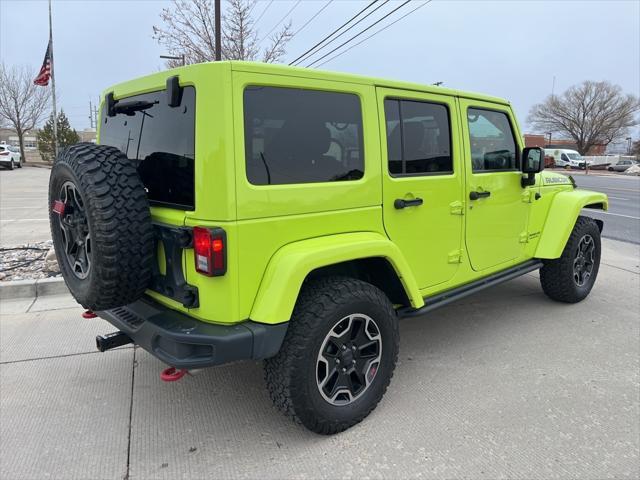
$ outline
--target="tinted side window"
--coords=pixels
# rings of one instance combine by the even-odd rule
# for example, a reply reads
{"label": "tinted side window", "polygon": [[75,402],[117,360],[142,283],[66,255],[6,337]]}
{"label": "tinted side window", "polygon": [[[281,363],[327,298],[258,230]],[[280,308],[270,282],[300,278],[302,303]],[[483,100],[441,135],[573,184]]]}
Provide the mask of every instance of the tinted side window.
{"label": "tinted side window", "polygon": [[389,171],[391,175],[453,173],[451,150],[451,145],[448,110],[445,105],[416,101],[386,99],[385,104]]}
{"label": "tinted side window", "polygon": [[140,101],[149,103],[149,107],[141,110],[119,113],[112,117],[107,116],[105,106],[102,111],[100,133],[100,143],[118,148],[130,159],[136,161],[139,174],[147,190],[148,198],[152,204],[184,209],[194,208],[195,110],[195,88],[189,86],[183,88],[180,107],[170,107],[167,102],[167,94],[165,90],[124,98],[122,102]]}
{"label": "tinted side window", "polygon": [[502,112],[470,108],[467,113],[470,137],[472,165],[474,172],[482,171],[513,170],[518,168],[518,153],[514,136],[508,116]]}
{"label": "tinted side window", "polygon": [[274,87],[247,87],[244,92],[245,154],[248,181],[255,185],[330,182],[361,179],[364,173],[364,161],[361,106],[358,96],[352,94]]}

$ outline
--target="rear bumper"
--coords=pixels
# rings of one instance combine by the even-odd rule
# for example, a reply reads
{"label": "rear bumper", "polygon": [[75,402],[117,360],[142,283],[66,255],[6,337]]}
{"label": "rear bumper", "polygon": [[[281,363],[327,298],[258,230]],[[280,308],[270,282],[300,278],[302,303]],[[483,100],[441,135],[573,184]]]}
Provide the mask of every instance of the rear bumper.
{"label": "rear bumper", "polygon": [[96,313],[127,335],[138,345],[162,361],[177,368],[194,369],[223,364],[240,360],[269,358],[277,353],[285,336],[288,324],[267,325],[249,321],[229,326],[206,323],[167,308],[146,298],[126,306]]}

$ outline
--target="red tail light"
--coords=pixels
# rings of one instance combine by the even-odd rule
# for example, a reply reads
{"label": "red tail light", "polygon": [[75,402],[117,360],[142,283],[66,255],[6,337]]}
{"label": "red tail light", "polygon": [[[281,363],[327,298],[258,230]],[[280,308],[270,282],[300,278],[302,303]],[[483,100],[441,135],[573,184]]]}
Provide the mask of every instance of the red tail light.
{"label": "red tail light", "polygon": [[226,233],[220,228],[215,228],[211,229],[202,227],[193,227],[193,234],[194,256],[196,271],[207,276],[220,276],[226,274]]}
{"label": "red tail light", "polygon": [[0,151],[0,155],[5,156],[7,156],[11,153],[8,151],[2,151],[1,153]]}

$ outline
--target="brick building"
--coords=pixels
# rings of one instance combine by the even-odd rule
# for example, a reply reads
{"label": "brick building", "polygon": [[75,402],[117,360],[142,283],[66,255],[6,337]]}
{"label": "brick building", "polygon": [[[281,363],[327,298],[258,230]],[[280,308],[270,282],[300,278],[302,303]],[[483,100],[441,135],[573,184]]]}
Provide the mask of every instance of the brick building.
{"label": "brick building", "polygon": [[[547,135],[541,134],[524,134],[525,146],[528,147],[554,148],[561,149],[567,149],[578,150],[574,140],[564,139],[554,139],[552,138],[550,143]],[[607,145],[599,144],[591,147],[586,155],[591,156],[598,156],[605,155]]]}

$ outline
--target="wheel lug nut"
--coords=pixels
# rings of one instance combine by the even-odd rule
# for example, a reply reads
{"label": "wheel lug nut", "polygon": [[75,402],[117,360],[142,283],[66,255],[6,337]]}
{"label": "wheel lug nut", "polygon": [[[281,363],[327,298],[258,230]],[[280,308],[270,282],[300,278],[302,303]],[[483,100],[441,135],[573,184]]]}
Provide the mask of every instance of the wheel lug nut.
{"label": "wheel lug nut", "polygon": [[340,362],[341,364],[340,359],[336,359],[336,364],[340,364]]}
{"label": "wheel lug nut", "polygon": [[352,360],[352,364],[355,365],[356,364],[356,360]]}
{"label": "wheel lug nut", "polygon": [[342,368],[342,372],[345,373],[346,372],[346,368]]}
{"label": "wheel lug nut", "polygon": [[342,345],[342,350],[346,350],[347,346],[346,348],[346,345]]}
{"label": "wheel lug nut", "polygon": [[353,352],[354,351],[356,351],[356,347],[354,344],[352,347]]}

